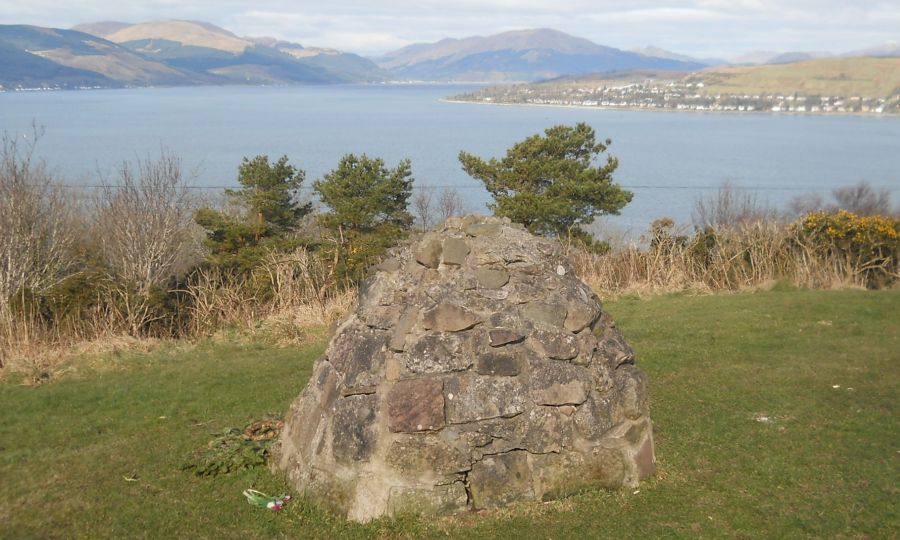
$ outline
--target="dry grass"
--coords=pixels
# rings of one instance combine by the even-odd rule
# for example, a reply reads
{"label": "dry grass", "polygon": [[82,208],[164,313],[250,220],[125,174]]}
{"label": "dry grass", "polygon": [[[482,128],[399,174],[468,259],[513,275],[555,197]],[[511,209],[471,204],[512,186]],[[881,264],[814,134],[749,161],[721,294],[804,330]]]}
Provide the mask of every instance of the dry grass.
{"label": "dry grass", "polygon": [[807,95],[828,95],[878,97],[885,97],[895,94],[900,86],[900,58],[825,58],[783,65],[713,68],[699,72],[706,84],[705,93],[747,94],[774,93],[789,95],[796,93]]}
{"label": "dry grass", "polygon": [[226,334],[229,339],[261,340],[279,345],[292,345],[308,341],[309,333],[320,333],[320,329],[352,310],[356,299],[356,288],[338,284],[333,265],[302,249],[289,253],[268,255],[254,274],[239,278],[218,269],[199,270],[181,292],[189,299],[187,323],[181,333],[167,338],[130,332],[127,317],[117,310],[99,310],[86,319],[71,325],[51,325],[34,314],[24,315],[0,309],[0,377],[13,373],[21,374],[25,383],[38,384],[51,380],[71,370],[71,361],[76,358],[102,356],[127,350],[139,352],[153,349],[175,338],[189,341]]}
{"label": "dry grass", "polygon": [[655,221],[650,231],[642,240],[646,247],[633,243],[601,255],[580,251],[570,251],[569,255],[578,275],[603,297],[616,297],[629,294],[646,295],[688,291],[705,293],[770,288],[776,283],[786,283],[797,287],[819,289],[864,288],[873,284],[873,272],[882,282],[895,282],[899,278],[896,258],[873,265],[870,261],[842,252],[828,252],[813,244],[793,227],[775,220],[748,222],[733,228],[700,230],[690,237],[673,232],[670,221]]}
{"label": "dry grass", "polygon": [[[840,250],[822,250],[796,227],[774,220],[746,221],[737,226],[718,229],[698,229],[693,235],[679,234],[669,220],[657,220],[640,244],[622,244],[603,255],[570,248],[569,255],[578,275],[605,299],[635,294],[643,296],[679,292],[708,293],[770,288],[778,283],[813,289],[871,288],[875,274],[878,286],[889,286],[900,278],[896,255],[876,263]],[[220,269],[198,270],[181,292],[188,300],[187,324],[176,337],[189,340],[219,336],[231,340],[261,340],[279,345],[293,345],[317,338],[322,328],[352,310],[356,299],[356,289],[336,279],[334,261],[323,260],[303,248],[290,253],[270,253],[253,273],[239,278]],[[127,321],[113,310],[98,310],[77,324],[49,326],[38,322],[40,317],[13,317],[9,311],[0,314],[0,360],[4,364],[3,373],[20,372],[28,383],[39,383],[57,377],[68,369],[72,358],[107,352],[151,348],[166,340],[129,337]]]}
{"label": "dry grass", "polygon": [[15,317],[7,312],[0,314],[0,359],[2,363],[0,378],[10,374],[19,374],[23,384],[34,385],[45,383],[77,369],[73,362],[77,359],[87,359],[92,362],[101,357],[116,356],[125,352],[152,352],[167,340],[145,337],[139,338],[106,330],[101,322],[95,322],[96,332],[84,332],[66,333],[30,317]]}

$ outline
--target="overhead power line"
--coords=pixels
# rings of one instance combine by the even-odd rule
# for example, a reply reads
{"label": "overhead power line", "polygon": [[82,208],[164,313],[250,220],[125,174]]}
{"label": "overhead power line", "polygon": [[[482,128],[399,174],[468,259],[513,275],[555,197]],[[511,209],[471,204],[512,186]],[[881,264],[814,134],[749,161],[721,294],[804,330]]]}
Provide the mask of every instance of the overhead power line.
{"label": "overhead power line", "polygon": [[[620,184],[621,188],[630,189],[679,190],[718,190],[724,186],[718,185],[714,186],[706,185],[662,185],[640,184]],[[805,191],[809,192],[826,191],[831,191],[832,188],[824,188],[820,186],[749,186],[733,185],[732,187],[737,190],[766,191]],[[466,190],[484,190],[484,186],[473,185],[426,184],[413,187],[420,188]],[[51,184],[52,187],[67,189],[117,189],[121,187],[117,185],[64,184]],[[184,186],[185,189],[206,190],[240,189],[240,186],[205,185],[196,185],[194,186]],[[300,186],[299,191],[312,191],[312,186]],[[889,191],[899,191],[900,187],[886,186]]]}

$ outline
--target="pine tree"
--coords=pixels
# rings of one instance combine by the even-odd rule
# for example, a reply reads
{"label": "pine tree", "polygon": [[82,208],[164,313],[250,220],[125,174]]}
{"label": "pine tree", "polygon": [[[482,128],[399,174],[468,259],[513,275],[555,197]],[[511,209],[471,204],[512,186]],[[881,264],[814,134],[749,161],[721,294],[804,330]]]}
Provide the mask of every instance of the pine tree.
{"label": "pine tree", "polygon": [[239,168],[238,180],[242,188],[225,190],[229,201],[240,210],[237,214],[206,208],[199,210],[195,216],[195,221],[207,230],[206,246],[210,249],[212,262],[219,265],[246,270],[254,266],[266,251],[293,248],[298,243],[289,236],[298,229],[303,218],[312,211],[311,203],[299,204],[299,192],[305,177],[305,172],[289,164],[287,155],[270,164],[267,155],[259,155],[252,159],[244,158]]}
{"label": "pine tree", "polygon": [[360,156],[347,154],[340,161],[338,166],[313,184],[313,188],[329,211],[319,215],[319,224],[331,231],[341,246],[345,274],[352,279],[360,278],[363,270],[377,258],[384,250],[405,236],[414,221],[408,210],[413,181],[410,160],[402,160],[394,169],[388,169],[381,158],[371,158],[364,154]]}
{"label": "pine tree", "polygon": [[471,176],[482,181],[495,201],[488,206],[497,216],[504,216],[524,225],[535,234],[578,239],[592,246],[595,242],[583,228],[600,215],[615,214],[632,199],[632,194],[613,182],[612,174],[618,166],[618,159],[608,155],[604,165],[595,165],[596,158],[605,151],[612,142],[608,139],[602,143],[597,143],[594,130],[585,123],[579,123],[573,127],[560,125],[546,129],[543,135],[535,135],[513,145],[501,160],[493,158],[487,161],[463,151],[458,155],[463,169]]}

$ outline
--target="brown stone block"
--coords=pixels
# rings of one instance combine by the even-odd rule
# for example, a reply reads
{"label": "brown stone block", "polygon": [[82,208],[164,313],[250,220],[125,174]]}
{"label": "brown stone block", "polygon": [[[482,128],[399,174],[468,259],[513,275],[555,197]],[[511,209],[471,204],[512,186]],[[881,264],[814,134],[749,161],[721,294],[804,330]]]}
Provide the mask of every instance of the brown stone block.
{"label": "brown stone block", "polygon": [[620,401],[620,405],[625,416],[630,419],[637,419],[643,416],[649,416],[649,406],[646,386],[647,382],[646,374],[641,370],[632,365],[624,365],[615,370],[615,380],[619,391]]}
{"label": "brown stone block", "polygon": [[466,308],[454,304],[446,303],[441,303],[424,313],[423,320],[423,326],[428,330],[432,330],[454,332],[465,330],[473,327],[481,322],[477,316]]}
{"label": "brown stone block", "polygon": [[491,347],[500,347],[509,344],[518,342],[524,339],[525,336],[517,332],[507,329],[500,328],[494,329],[488,331],[489,343]]}
{"label": "brown stone block", "polygon": [[393,432],[406,432],[429,431],[439,429],[445,425],[443,388],[440,380],[430,379],[409,379],[397,381],[388,394],[388,421],[389,429]]}
{"label": "brown stone block", "polygon": [[394,328],[389,345],[391,350],[397,352],[402,352],[405,348],[406,336],[415,324],[417,320],[419,312],[418,308],[414,306],[408,306],[404,311]]}
{"label": "brown stone block", "polygon": [[482,375],[507,376],[515,376],[519,374],[521,370],[522,361],[513,355],[494,352],[486,352],[479,355],[476,362],[476,371]]}
{"label": "brown stone block", "polygon": [[414,479],[421,476],[448,475],[467,471],[471,469],[471,461],[465,448],[443,440],[439,437],[429,434],[418,434],[409,436],[403,436],[392,443],[390,447],[386,458],[388,463],[395,469],[410,478]]}

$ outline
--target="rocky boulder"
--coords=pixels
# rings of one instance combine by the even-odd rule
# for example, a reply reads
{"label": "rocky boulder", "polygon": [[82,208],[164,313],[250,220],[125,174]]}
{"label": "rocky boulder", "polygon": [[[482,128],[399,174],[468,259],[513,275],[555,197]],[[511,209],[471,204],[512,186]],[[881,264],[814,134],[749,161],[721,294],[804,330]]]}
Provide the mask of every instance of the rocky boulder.
{"label": "rocky boulder", "polygon": [[448,221],[441,229],[423,234],[390,251],[360,287],[358,309],[339,325],[324,356],[316,362],[310,382],[291,406],[276,456],[278,466],[302,495],[360,522],[399,512],[449,513],[505,505],[514,501],[551,499],[591,486],[630,487],[656,470],[648,407],[646,375],[634,366],[633,353],[595,295],[572,272],[557,243],[531,235],[521,227],[500,219],[469,216]]}

